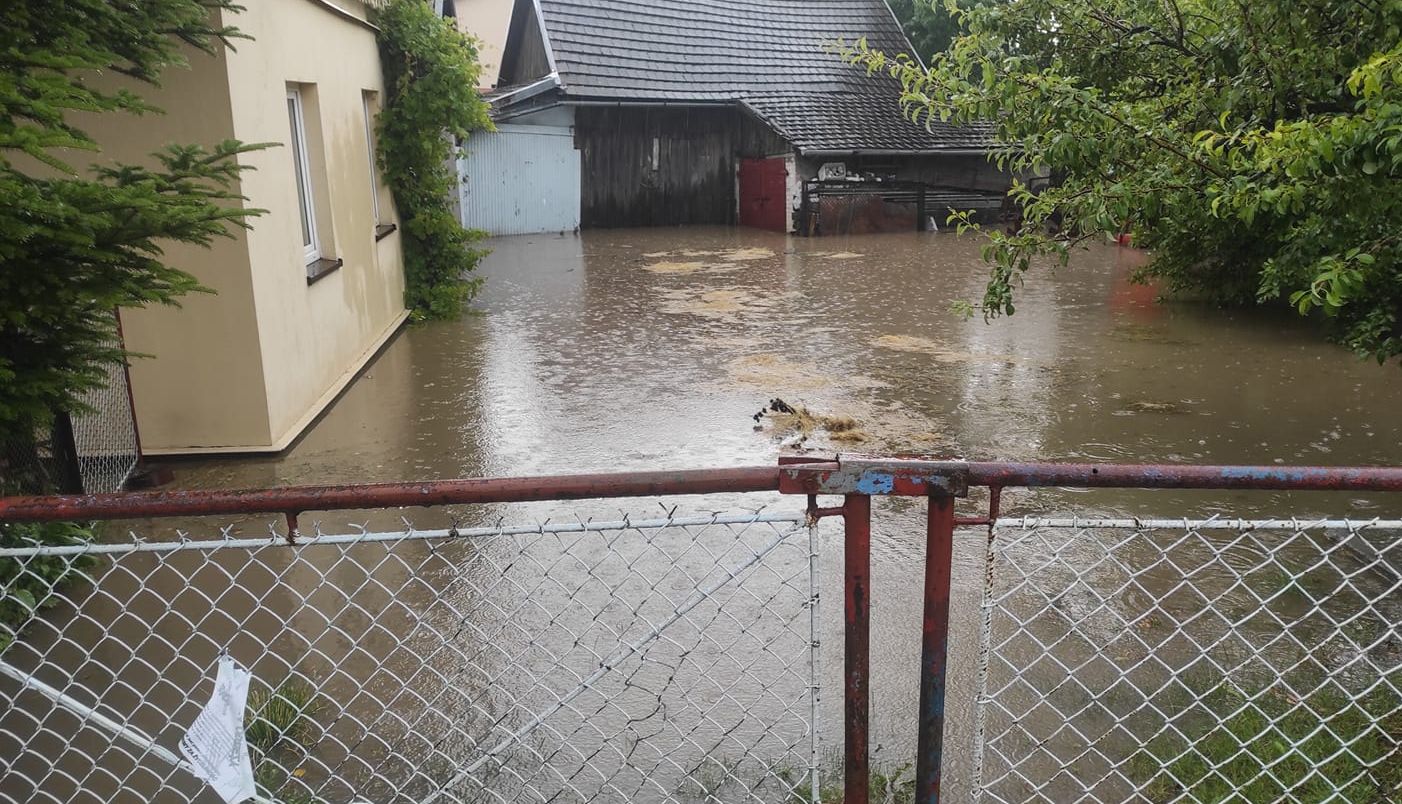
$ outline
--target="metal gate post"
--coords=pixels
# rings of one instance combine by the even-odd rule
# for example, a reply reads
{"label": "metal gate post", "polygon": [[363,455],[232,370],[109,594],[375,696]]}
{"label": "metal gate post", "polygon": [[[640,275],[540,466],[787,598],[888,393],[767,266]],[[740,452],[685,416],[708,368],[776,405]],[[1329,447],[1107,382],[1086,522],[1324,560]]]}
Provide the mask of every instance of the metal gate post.
{"label": "metal gate post", "polygon": [[[781,493],[810,495],[810,518],[843,514],[845,530],[845,615],[844,804],[866,804],[869,800],[869,655],[871,495],[929,497],[930,509],[927,528],[930,541],[927,570],[924,649],[922,655],[920,754],[917,766],[918,801],[938,800],[940,755],[944,713],[945,672],[954,508],[954,498],[967,495],[968,477],[967,463],[844,456],[836,460],[793,458],[781,459],[779,486]],[[844,504],[841,509],[817,508],[816,496],[843,494]]]}
{"label": "metal gate post", "polygon": [[948,635],[954,516],[954,496],[935,494],[929,497],[927,521],[927,547],[922,638],[920,690],[916,783],[916,803],[921,804],[937,804],[940,798],[942,749],[945,713]]}
{"label": "metal gate post", "polygon": [[859,494],[847,494],[844,499],[844,562],[845,566],[844,605],[845,632],[844,649],[844,804],[867,804],[869,793],[868,735],[869,731],[870,669],[869,641],[870,625],[870,521],[871,497]]}

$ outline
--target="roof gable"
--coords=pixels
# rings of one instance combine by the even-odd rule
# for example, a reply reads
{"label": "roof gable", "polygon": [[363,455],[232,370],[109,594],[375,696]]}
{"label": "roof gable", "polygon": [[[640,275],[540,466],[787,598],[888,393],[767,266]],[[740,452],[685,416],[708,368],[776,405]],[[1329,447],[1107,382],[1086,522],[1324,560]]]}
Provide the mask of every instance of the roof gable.
{"label": "roof gable", "polygon": [[[802,150],[888,150],[927,151],[986,147],[987,129],[958,127],[933,122],[927,127],[901,118],[899,83],[885,74],[872,75],[845,62],[833,45],[865,37],[871,46],[891,54],[911,51],[909,42],[884,0],[518,0],[507,54],[524,54],[538,42],[545,47],[565,98],[598,100],[743,103]],[[509,83],[523,83],[541,76],[512,74]],[[531,38],[536,18],[545,30]]]}
{"label": "roof gable", "polygon": [[706,100],[736,99],[766,91],[803,92],[859,91],[891,81],[845,64],[831,45],[841,40],[852,41],[865,36],[873,46],[893,53],[910,51],[909,43],[883,0],[538,0],[557,68],[568,92],[600,97]]}

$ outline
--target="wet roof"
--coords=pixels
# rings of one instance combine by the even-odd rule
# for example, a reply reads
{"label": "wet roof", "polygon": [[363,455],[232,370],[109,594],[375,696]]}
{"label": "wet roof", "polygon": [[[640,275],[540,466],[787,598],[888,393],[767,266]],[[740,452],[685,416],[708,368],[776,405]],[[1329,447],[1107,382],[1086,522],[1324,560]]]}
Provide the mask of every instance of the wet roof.
{"label": "wet roof", "polygon": [[923,151],[988,147],[988,129],[933,122],[928,128],[905,120],[899,112],[900,85],[887,75],[872,75],[845,63],[833,45],[865,37],[873,47],[893,54],[910,51],[910,45],[884,0],[538,0],[555,68],[565,96],[626,101],[741,101],[801,150],[890,150]]}

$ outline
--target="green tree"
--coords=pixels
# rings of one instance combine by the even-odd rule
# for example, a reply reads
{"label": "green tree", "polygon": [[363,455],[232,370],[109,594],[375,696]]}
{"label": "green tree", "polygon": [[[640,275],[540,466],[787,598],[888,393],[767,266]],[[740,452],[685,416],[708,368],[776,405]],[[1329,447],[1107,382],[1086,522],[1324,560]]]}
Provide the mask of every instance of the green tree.
{"label": "green tree", "polygon": [[848,57],[872,70],[887,70],[903,82],[907,112],[918,119],[992,121],[1002,147],[995,158],[1018,176],[1049,175],[1054,181],[1037,193],[1019,181],[1012,193],[1023,205],[1023,221],[1012,232],[992,232],[985,253],[993,267],[984,300],[968,306],[990,316],[1013,313],[1014,285],[1044,255],[1065,261],[1070,245],[1128,227],[1153,256],[1140,277],[1161,277],[1168,288],[1225,303],[1280,303],[1326,314],[1336,338],[1381,362],[1402,352],[1402,3],[1397,0],[1232,0],[1166,0],[1162,3],[1029,0],[963,8],[948,0],[965,32],[927,68],[855,45]]}
{"label": "green tree", "polygon": [[890,0],[889,5],[911,42],[916,55],[926,62],[935,54],[946,50],[959,33],[959,25],[957,19],[941,0]]}
{"label": "green tree", "polygon": [[465,139],[471,132],[491,129],[487,106],[477,91],[480,72],[475,41],[459,32],[450,21],[440,17],[423,0],[391,0],[372,15],[380,30],[379,41],[387,98],[377,121],[378,144],[377,157],[395,201],[402,222],[406,285],[406,304],[419,318],[450,318],[458,315],[464,302],[473,298],[482,280],[471,275],[484,252],[471,246],[485,236],[483,232],[463,229],[453,211],[451,200],[456,191],[456,173],[451,161],[457,152],[453,141]]}
{"label": "green tree", "polygon": [[240,34],[216,20],[238,8],[228,0],[149,0],[139,3],[112,3],[107,0],[8,0],[0,10],[0,176],[0,324],[0,439],[24,439],[59,411],[79,410],[81,394],[105,381],[105,364],[125,358],[115,344],[113,308],[175,303],[182,294],[201,289],[191,274],[163,262],[162,241],[207,244],[257,211],[243,208],[234,187],[241,169],[236,157],[249,147],[232,140],[211,146],[174,144],[155,154],[151,166],[108,165],[81,173],[69,163],[77,155],[101,150],[96,140],[74,122],[74,114],[111,113],[152,114],[160,112],[131,89],[101,79],[101,74],[126,76],[135,84],[157,85],[162,71],[186,64],[181,44],[209,53]]}
{"label": "green tree", "polygon": [[[109,165],[80,172],[71,162],[101,147],[77,122],[99,121],[105,113],[159,114],[134,88],[157,85],[164,70],[185,65],[183,46],[210,53],[240,34],[218,21],[238,8],[229,0],[7,0],[0,4],[0,207],[0,443],[22,454],[58,411],[81,411],[83,393],[105,382],[107,364],[127,357],[116,346],[114,308],[176,303],[180,295],[201,289],[191,274],[163,262],[162,243],[177,242],[207,245],[254,213],[234,190],[240,170],[238,155],[250,147],[231,140],[209,147],[173,143],[154,155],[150,165]],[[75,564],[53,557],[0,561],[0,649],[35,610],[54,603],[53,588]],[[0,546],[74,543],[90,537],[89,528],[76,524],[25,525],[0,523]],[[48,491],[41,476],[6,464],[0,451],[0,493]],[[122,88],[110,76],[124,76]]]}

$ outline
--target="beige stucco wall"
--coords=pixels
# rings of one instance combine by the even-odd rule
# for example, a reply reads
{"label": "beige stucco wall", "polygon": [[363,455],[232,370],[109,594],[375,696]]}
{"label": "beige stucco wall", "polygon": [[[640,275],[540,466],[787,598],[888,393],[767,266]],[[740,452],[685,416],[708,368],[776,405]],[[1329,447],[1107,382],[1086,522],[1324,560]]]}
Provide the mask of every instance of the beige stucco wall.
{"label": "beige stucco wall", "polygon": [[[190,294],[178,308],[147,308],[123,311],[124,332],[129,349],[152,356],[132,363],[132,385],[143,448],[149,454],[276,450],[285,447],[326,407],[405,319],[400,239],[398,231],[377,242],[362,91],[383,91],[374,31],[320,0],[255,0],[226,20],[254,38],[212,55],[189,51],[190,69],[169,69],[160,88],[125,84],[167,111],[164,115],[129,116],[108,114],[76,118],[103,146],[100,155],[78,154],[74,162],[151,162],[149,154],[171,142],[210,144],[229,138],[275,145],[240,158],[254,170],[243,173],[239,191],[266,214],[251,219],[252,231],[235,230],[233,239],[218,239],[210,249],[168,244],[165,259],[194,275],[216,294]],[[323,254],[345,260],[341,268],[311,285],[307,284],[286,101],[287,82],[307,85],[306,123],[310,149],[320,152],[316,199]],[[388,191],[380,188],[380,222],[398,223]],[[364,7],[354,0],[339,0],[338,6],[363,19]],[[99,76],[96,81],[123,86],[121,77]]]}
{"label": "beige stucco wall", "polygon": [[[123,311],[123,330],[128,349],[148,356],[132,361],[131,375],[138,422],[144,445],[158,447],[196,443],[245,444],[269,443],[271,436],[264,387],[252,280],[248,268],[248,242],[244,232],[235,228],[233,239],[218,238],[210,249],[178,244],[164,244],[166,262],[190,273],[216,293],[187,295],[178,307],[157,306]],[[168,69],[157,89],[108,74],[93,79],[108,86],[129,88],[169,112],[164,115],[76,115],[73,119],[102,145],[100,154],[74,154],[69,159],[76,168],[93,163],[155,163],[150,154],[170,143],[196,143],[208,146],[234,136],[231,105],[225,77],[227,65],[222,47],[215,57],[186,48],[190,69]]]}
{"label": "beige stucco wall", "polygon": [[[248,155],[247,163],[257,169],[244,179],[244,192],[255,205],[269,209],[247,238],[272,446],[285,446],[331,398],[360,364],[404,318],[400,233],[376,241],[362,94],[366,90],[384,93],[373,29],[335,14],[316,0],[260,0],[236,17],[237,26],[255,39],[228,57],[228,80],[235,136],[243,141],[284,143],[281,147]],[[322,255],[344,260],[344,267],[311,285],[307,284],[289,133],[286,91],[289,81],[304,85],[304,112],[313,165],[323,164],[324,174],[313,177]],[[381,193],[381,219],[396,222],[388,193]]]}
{"label": "beige stucco wall", "polygon": [[479,59],[483,69],[479,83],[482,88],[491,88],[496,86],[509,26],[514,0],[456,0],[455,6],[459,28],[480,40]]}

